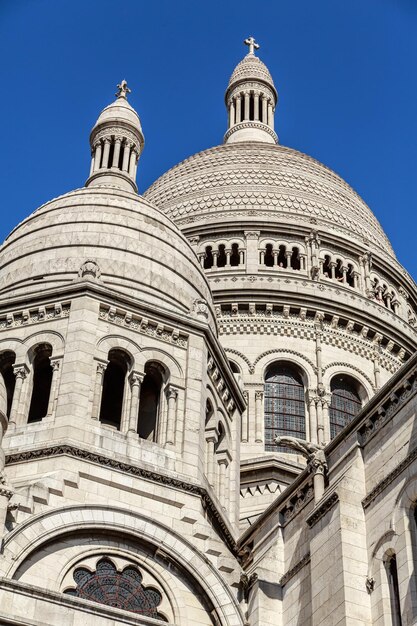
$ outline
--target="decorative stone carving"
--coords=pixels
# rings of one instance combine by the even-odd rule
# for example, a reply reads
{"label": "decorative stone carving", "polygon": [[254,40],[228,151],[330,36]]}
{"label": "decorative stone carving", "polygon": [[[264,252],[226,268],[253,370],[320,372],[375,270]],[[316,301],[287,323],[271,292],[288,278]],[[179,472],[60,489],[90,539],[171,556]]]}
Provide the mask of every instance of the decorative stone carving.
{"label": "decorative stone carving", "polygon": [[79,278],[82,278],[90,280],[99,280],[101,276],[101,271],[97,263],[91,259],[87,259],[81,266],[79,272]]}
{"label": "decorative stone carving", "polygon": [[201,299],[195,299],[193,305],[193,312],[196,316],[204,319],[207,320],[209,311],[208,305],[206,301]]}

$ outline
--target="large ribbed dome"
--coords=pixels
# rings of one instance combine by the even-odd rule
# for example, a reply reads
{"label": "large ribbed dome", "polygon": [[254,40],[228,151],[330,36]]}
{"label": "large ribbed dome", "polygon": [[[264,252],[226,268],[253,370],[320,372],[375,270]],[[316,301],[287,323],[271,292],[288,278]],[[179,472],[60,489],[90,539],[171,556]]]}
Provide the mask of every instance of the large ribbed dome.
{"label": "large ribbed dome", "polygon": [[66,285],[80,278],[80,269],[88,260],[98,265],[101,284],[158,308],[187,313],[192,309],[196,300],[207,300],[210,307],[211,297],[209,287],[190,245],[174,224],[148,201],[133,193],[115,188],[98,187],[79,189],[48,202],[21,223],[7,238],[0,250],[0,299],[42,291]]}
{"label": "large ribbed dome", "polygon": [[321,228],[356,239],[362,245],[376,247],[393,255],[390,243],[381,226],[370,209],[354,190],[338,175],[311,157],[286,147],[259,142],[242,142],[231,145],[222,145],[196,154],[174,167],[158,179],[146,192],[145,197],[161,209],[181,227],[197,224],[256,219],[271,223],[303,223],[313,228]]}

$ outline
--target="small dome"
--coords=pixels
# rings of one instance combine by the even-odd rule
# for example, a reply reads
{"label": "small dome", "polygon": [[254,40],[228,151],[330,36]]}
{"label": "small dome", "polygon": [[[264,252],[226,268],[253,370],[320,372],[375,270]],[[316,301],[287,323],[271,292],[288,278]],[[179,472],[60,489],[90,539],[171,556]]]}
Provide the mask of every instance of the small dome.
{"label": "small dome", "polygon": [[174,224],[148,201],[134,193],[115,188],[90,187],[73,191],[43,205],[13,230],[0,249],[0,300],[16,296],[34,294],[62,287],[91,275],[104,286],[127,295],[158,310],[166,309],[182,314],[187,314],[196,309],[196,302],[207,301],[207,313],[213,325],[212,300],[209,286],[190,244]]}
{"label": "small dome", "polygon": [[228,90],[236,83],[249,80],[262,81],[270,85],[275,90],[273,79],[267,67],[258,57],[253,54],[247,54],[238,64],[235,68],[230,78],[228,85]]}
{"label": "small dome", "polygon": [[98,118],[93,130],[99,126],[104,124],[113,123],[117,125],[124,122],[130,126],[132,126],[140,133],[142,133],[142,129],[139,117],[137,113],[125,98],[120,97],[102,110]]}

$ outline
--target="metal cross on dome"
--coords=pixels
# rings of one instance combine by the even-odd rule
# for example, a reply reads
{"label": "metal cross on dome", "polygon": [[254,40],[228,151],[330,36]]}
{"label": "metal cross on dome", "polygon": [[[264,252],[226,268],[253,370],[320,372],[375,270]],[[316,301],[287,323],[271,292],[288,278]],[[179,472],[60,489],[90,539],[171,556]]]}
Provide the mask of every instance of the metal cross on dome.
{"label": "metal cross on dome", "polygon": [[117,85],[118,92],[114,95],[119,98],[121,97],[126,98],[128,93],[131,93],[131,91],[127,85],[127,81],[123,79],[120,84]]}
{"label": "metal cross on dome", "polygon": [[249,48],[249,54],[255,54],[254,51],[255,49],[259,49],[259,44],[255,42],[255,40],[253,36],[251,36],[244,40],[244,44],[248,46]]}

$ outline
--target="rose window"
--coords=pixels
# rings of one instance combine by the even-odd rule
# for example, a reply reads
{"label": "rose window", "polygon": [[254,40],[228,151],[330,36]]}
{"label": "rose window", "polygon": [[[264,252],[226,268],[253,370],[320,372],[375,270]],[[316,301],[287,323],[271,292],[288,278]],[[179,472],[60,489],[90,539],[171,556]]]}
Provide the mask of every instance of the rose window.
{"label": "rose window", "polygon": [[157,608],[162,600],[162,594],[154,588],[142,586],[142,574],[136,566],[129,565],[119,572],[111,560],[105,557],[97,563],[95,572],[83,567],[78,567],[74,570],[73,577],[77,587],[65,590],[66,594],[100,603],[106,605],[115,607],[144,616],[166,621],[164,617],[158,613]]}

